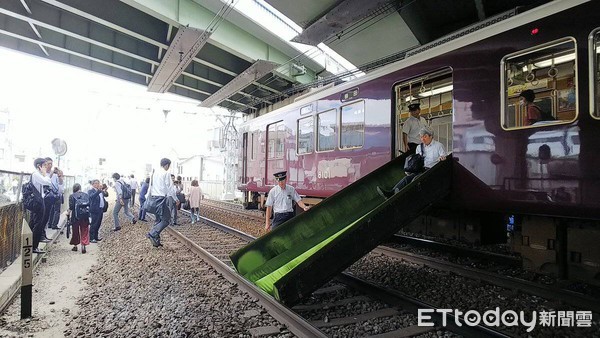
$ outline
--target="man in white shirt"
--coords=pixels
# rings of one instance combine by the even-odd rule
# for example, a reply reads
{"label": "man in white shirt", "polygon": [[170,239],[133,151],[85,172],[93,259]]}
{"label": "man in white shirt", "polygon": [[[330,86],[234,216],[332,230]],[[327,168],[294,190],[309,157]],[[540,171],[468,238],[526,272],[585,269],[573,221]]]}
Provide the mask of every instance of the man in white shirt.
{"label": "man in white shirt", "polygon": [[131,202],[131,206],[133,209],[135,202],[136,191],[139,189],[139,185],[138,183],[135,179],[133,174],[131,174],[130,177],[130,182],[129,182],[131,189],[132,193]]}
{"label": "man in white shirt", "polygon": [[43,158],[37,158],[34,162],[35,171],[31,174],[31,181],[34,187],[41,195],[44,206],[40,212],[36,212],[32,211],[30,217],[30,227],[33,233],[33,253],[42,254],[45,252],[38,248],[39,243],[42,239],[46,224],[49,217],[48,206],[45,205],[46,198],[49,193],[51,184],[52,184],[50,177],[46,176],[46,160]]}
{"label": "man in white shirt", "polygon": [[[286,221],[294,217],[293,205],[292,201],[295,201],[305,212],[309,208],[302,202],[300,197],[293,186],[286,184],[287,172],[283,171],[273,174],[278,184],[272,188],[269,192],[266,203],[267,209],[266,208],[265,230],[270,231]],[[273,211],[273,222],[269,225],[271,214]]]}
{"label": "man in white shirt", "polygon": [[160,233],[171,223],[171,214],[167,204],[167,196],[169,196],[174,189],[173,184],[169,170],[171,164],[171,160],[167,158],[162,158],[160,163],[161,168],[153,173],[151,183],[151,188],[146,199],[155,198],[163,199],[160,203],[159,212],[155,215],[157,223],[154,226],[146,236],[151,242],[154,247],[163,246],[160,242]]}
{"label": "man in white shirt", "polygon": [[446,153],[443,146],[440,142],[433,140],[433,131],[423,127],[419,133],[422,143],[422,147],[420,144],[416,149],[416,153],[424,157],[424,169],[420,172],[406,172],[406,176],[395,185],[391,191],[388,191],[377,186],[378,193],[385,198],[388,198],[399,192],[399,191],[414,180],[419,174],[432,167],[440,161],[446,160]]}
{"label": "man in white shirt", "polygon": [[404,122],[402,129],[403,143],[405,152],[409,154],[414,154],[416,150],[417,146],[421,142],[420,140],[419,133],[421,129],[427,126],[427,124],[424,118],[420,116],[420,103],[413,103],[408,105],[409,111],[411,116]]}

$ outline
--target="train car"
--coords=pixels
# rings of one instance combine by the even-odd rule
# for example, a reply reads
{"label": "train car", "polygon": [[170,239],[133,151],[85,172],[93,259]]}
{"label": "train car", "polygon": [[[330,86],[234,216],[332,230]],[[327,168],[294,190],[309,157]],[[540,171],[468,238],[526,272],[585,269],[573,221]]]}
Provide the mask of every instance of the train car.
{"label": "train car", "polygon": [[[440,235],[474,242],[497,241],[509,216],[518,223],[510,226],[513,249],[523,255],[525,265],[537,270],[580,277],[600,283],[600,253],[592,249],[600,238],[600,157],[597,151],[600,146],[600,25],[597,14],[600,10],[599,1],[554,1],[522,14],[508,12],[411,51],[400,61],[372,72],[355,81],[326,89],[273,112],[248,121],[241,126],[241,162],[239,174],[239,189],[244,192],[246,205],[259,205],[274,183],[272,173],[288,169],[288,182],[312,203],[327,197],[359,179],[403,151],[401,144],[401,125],[408,116],[408,103],[420,102],[422,116],[426,117],[438,140],[453,154],[457,164],[452,177],[454,186],[451,200],[431,212],[418,231],[428,235]],[[528,88],[536,93],[535,103],[544,111],[552,115],[552,119],[529,124],[525,106],[519,102],[519,94]]]}

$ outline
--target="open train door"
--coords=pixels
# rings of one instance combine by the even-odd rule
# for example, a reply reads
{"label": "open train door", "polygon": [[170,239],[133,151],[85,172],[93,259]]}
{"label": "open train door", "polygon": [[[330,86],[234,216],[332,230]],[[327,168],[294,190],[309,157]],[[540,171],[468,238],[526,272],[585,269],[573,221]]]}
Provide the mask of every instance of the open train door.
{"label": "open train door", "polygon": [[276,185],[272,174],[286,170],[285,161],[284,157],[285,153],[284,145],[285,143],[285,126],[282,120],[278,122],[274,123],[267,126],[267,147],[265,185]]}

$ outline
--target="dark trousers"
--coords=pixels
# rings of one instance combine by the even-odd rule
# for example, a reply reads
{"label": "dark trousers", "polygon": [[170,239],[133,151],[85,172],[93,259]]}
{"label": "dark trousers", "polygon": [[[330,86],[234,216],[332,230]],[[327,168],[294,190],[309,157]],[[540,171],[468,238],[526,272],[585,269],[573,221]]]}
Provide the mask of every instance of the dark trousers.
{"label": "dark trousers", "polygon": [[294,217],[294,213],[292,212],[288,212],[284,213],[275,213],[273,217],[273,220],[271,226],[271,230],[275,229],[278,226],[290,219]]}
{"label": "dark trousers", "polygon": [[52,203],[49,211],[49,215],[47,225],[48,228],[56,228],[58,224],[60,215],[60,211],[62,203],[62,199],[57,199],[56,201]]}
{"label": "dark trousers", "polygon": [[131,192],[132,192],[131,201],[131,207],[134,207],[135,203],[136,189],[132,189]]}
{"label": "dark trousers", "polygon": [[101,212],[99,213],[91,213],[90,236],[89,234],[90,240],[98,240],[98,236],[99,228],[100,228],[103,217],[103,213]]}
{"label": "dark trousers", "polygon": [[397,193],[403,188],[413,181],[417,174],[410,174],[408,175],[407,175],[398,182],[393,188],[394,193]]}
{"label": "dark trousers", "polygon": [[141,198],[139,199],[140,205],[138,219],[141,220],[145,220],[146,212],[144,208],[144,205],[146,200]]}
{"label": "dark trousers", "polygon": [[40,213],[31,212],[30,223],[31,221],[30,227],[32,228],[33,236],[33,249],[37,249],[40,241],[41,240],[45,230],[46,224],[48,222],[49,214],[49,205],[47,209],[46,206]]}

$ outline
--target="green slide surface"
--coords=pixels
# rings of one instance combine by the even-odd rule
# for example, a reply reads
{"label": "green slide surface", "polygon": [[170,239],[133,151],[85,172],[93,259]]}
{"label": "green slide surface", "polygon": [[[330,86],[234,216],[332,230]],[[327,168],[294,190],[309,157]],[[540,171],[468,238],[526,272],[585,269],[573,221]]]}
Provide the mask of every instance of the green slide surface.
{"label": "green slide surface", "polygon": [[380,196],[376,190],[377,186],[389,188],[404,177],[403,167],[405,156],[400,156],[381,167],[305,212],[284,223],[276,229],[252,242],[231,255],[231,259],[237,271],[246,278],[285,304],[292,305],[300,299],[315,290],[359,259],[420,214],[433,203],[447,196],[450,191],[452,160],[451,156],[418,177],[404,189],[387,200]]}

